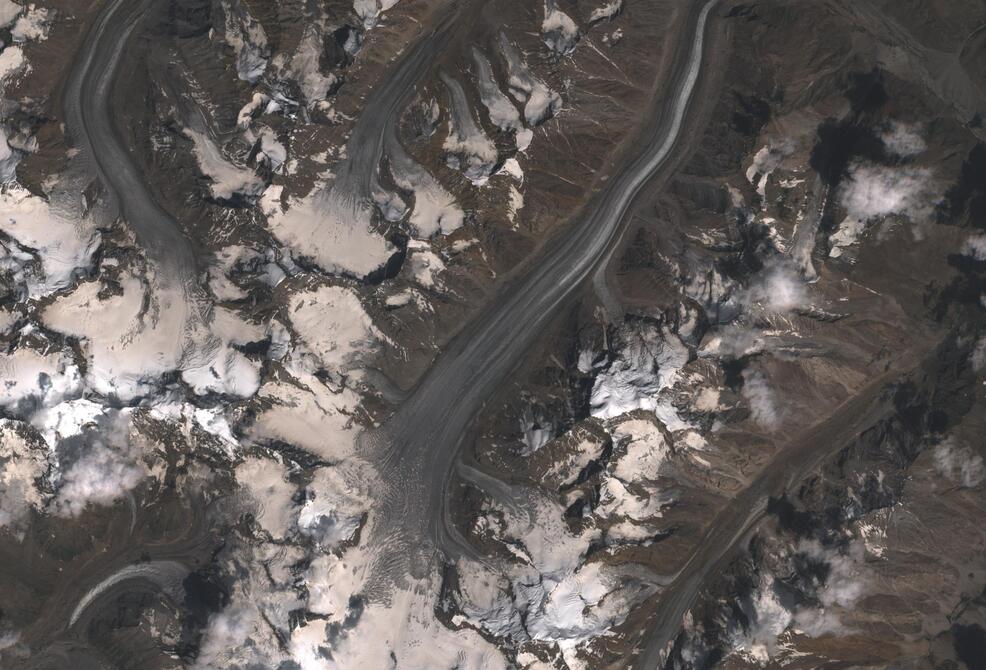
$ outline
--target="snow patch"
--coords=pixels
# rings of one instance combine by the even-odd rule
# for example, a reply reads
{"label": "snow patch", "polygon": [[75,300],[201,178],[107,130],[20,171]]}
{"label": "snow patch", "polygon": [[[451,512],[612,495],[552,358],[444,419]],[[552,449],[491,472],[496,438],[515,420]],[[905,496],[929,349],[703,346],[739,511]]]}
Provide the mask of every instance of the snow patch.
{"label": "snow patch", "polygon": [[924,152],[927,146],[920,132],[920,126],[916,124],[908,124],[897,121],[892,121],[889,126],[881,135],[881,139],[889,152],[900,157],[911,157]]}
{"label": "snow patch", "polygon": [[557,8],[554,0],[545,0],[544,7],[544,17],[541,27],[542,39],[549,49],[561,55],[568,55],[574,50],[581,36],[579,29],[571,17]]}
{"label": "snow patch", "polygon": [[464,90],[459,82],[441,71],[440,77],[449,94],[451,106],[448,135],[443,146],[446,153],[446,162],[451,168],[461,170],[466,177],[475,184],[483,184],[492,173],[497,161],[497,152],[493,143],[485,134],[472,115],[467,97]]}
{"label": "snow patch", "polygon": [[447,268],[438,255],[434,253],[426,242],[412,241],[408,246],[409,255],[407,261],[408,270],[416,283],[427,289],[442,288],[437,276]]}
{"label": "snow patch", "polygon": [[13,23],[22,10],[22,7],[11,0],[0,0],[0,28],[5,28]]}
{"label": "snow patch", "polygon": [[984,459],[967,446],[957,444],[954,439],[949,438],[936,445],[933,454],[935,469],[940,475],[953,481],[964,488],[974,488],[980,485],[986,476],[986,468],[984,468]]}
{"label": "snow patch", "polygon": [[509,93],[517,100],[524,103],[524,114],[526,122],[530,126],[539,125],[556,114],[561,106],[561,97],[531,73],[520,53],[508,40],[502,31],[499,35],[500,49],[507,65]]}
{"label": "snow patch", "polygon": [[425,169],[408,156],[394,133],[390,132],[387,137],[387,153],[392,177],[398,188],[414,193],[414,204],[408,222],[416,238],[427,239],[439,234],[446,235],[460,228],[464,221],[464,214],[453,196]]}
{"label": "snow patch", "polygon": [[305,100],[309,106],[321,105],[338,82],[337,77],[331,73],[327,75],[322,74],[320,63],[324,41],[322,21],[307,26],[295,52],[292,56],[288,70],[290,75],[298,83]]}
{"label": "snow patch", "polygon": [[321,286],[316,289],[296,293],[290,297],[287,315],[290,327],[295,331],[311,356],[315,357],[321,368],[339,372],[349,371],[358,365],[360,357],[373,350],[383,337],[363,307],[356,293],[352,289],[335,286]]}
{"label": "snow patch", "polygon": [[327,272],[350,275],[362,278],[384,266],[395,252],[393,245],[371,229],[373,206],[369,201],[357,198],[332,185],[302,199],[290,198],[284,207],[280,201],[281,189],[268,188],[261,203],[271,233],[298,257],[310,260]]}
{"label": "snow patch", "polygon": [[365,28],[370,29],[376,26],[382,13],[390,9],[396,5],[399,0],[355,0],[353,6],[356,13],[363,22]]}
{"label": "snow patch", "polygon": [[476,79],[482,103],[487,109],[491,122],[505,132],[514,131],[516,147],[520,152],[528,148],[533,137],[533,132],[525,128],[516,107],[500,89],[490,64],[484,55],[474,46],[472,50],[473,59],[476,70]]}
{"label": "snow patch", "polygon": [[251,169],[236,165],[226,160],[219,148],[206,134],[186,127],[183,132],[194,143],[194,153],[201,172],[211,181],[210,195],[217,200],[232,201],[236,195],[251,200],[260,196],[264,189],[264,183]]}
{"label": "snow patch", "polygon": [[921,223],[929,217],[938,201],[932,181],[932,173],[929,169],[905,166],[896,168],[857,162],[850,166],[848,179],[840,189],[840,201],[848,214],[830,240],[832,246],[829,256],[840,257],[846,248],[855,244],[870,222],[892,215],[904,216],[916,223]]}
{"label": "snow patch", "polygon": [[763,428],[770,430],[776,429],[779,425],[781,420],[781,411],[777,402],[775,393],[761,373],[748,369],[743,371],[743,384],[741,393],[749,404],[752,417],[755,422]]}
{"label": "snow patch", "polygon": [[613,0],[600,7],[595,8],[591,13],[589,19],[589,23],[592,24],[605,20],[611,20],[619,14],[623,6],[623,0]]}
{"label": "snow patch", "polygon": [[978,261],[986,261],[986,234],[977,234],[969,237],[965,241],[962,248],[962,253]]}
{"label": "snow patch", "polygon": [[15,184],[8,184],[0,193],[0,229],[24,247],[35,252],[39,259],[43,275],[40,281],[28,283],[29,297],[36,298],[51,294],[70,285],[78,275],[91,265],[93,256],[100,243],[100,234],[89,221],[76,221],[65,210]]}
{"label": "snow patch", "polygon": [[352,453],[360,426],[353,419],[361,398],[353,391],[345,386],[333,390],[328,388],[312,375],[301,375],[301,379],[290,382],[268,382],[262,386],[257,395],[266,405],[248,431],[249,438],[254,442],[262,444],[272,441],[280,441],[297,446],[325,460],[336,461],[346,457]]}
{"label": "snow patch", "polygon": [[237,76],[242,80],[254,84],[263,74],[268,64],[269,52],[267,37],[262,25],[248,13],[247,9],[235,0],[235,5],[231,2],[221,2],[225,18],[224,31],[225,42],[235,51]]}
{"label": "snow patch", "polygon": [[681,368],[687,363],[689,356],[688,348],[667,328],[646,323],[627,325],[621,335],[621,346],[614,360],[596,377],[590,399],[591,414],[602,419],[609,419],[634,410],[641,409],[654,413],[671,430],[685,429],[689,425],[679,418],[675,409],[659,397],[662,391],[669,388],[677,381]]}
{"label": "snow patch", "polygon": [[246,491],[254,504],[254,517],[259,526],[274,539],[282,539],[290,532],[294,525],[293,497],[297,488],[288,481],[288,470],[282,463],[266,459],[250,457],[235,468],[235,475],[240,487]]}
{"label": "snow patch", "polygon": [[306,490],[306,498],[298,517],[298,526],[300,531],[311,538],[324,550],[336,549],[344,543],[353,540],[370,505],[368,482],[372,481],[372,474],[352,462],[343,465],[318,469]]}

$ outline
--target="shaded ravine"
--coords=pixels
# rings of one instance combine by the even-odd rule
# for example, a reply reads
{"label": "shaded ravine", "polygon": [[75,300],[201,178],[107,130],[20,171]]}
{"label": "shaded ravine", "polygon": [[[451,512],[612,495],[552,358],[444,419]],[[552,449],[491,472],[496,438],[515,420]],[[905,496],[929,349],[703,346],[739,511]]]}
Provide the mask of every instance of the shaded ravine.
{"label": "shaded ravine", "polygon": [[847,399],[824,420],[806,429],[781,446],[778,454],[748,487],[735,496],[710,524],[688,560],[669,585],[656,599],[640,655],[632,664],[634,669],[647,670],[663,667],[669,645],[680,631],[685,614],[695,605],[701,591],[715,571],[723,566],[765,517],[769,500],[794,489],[829,458],[884,416],[892,407],[892,388],[894,383],[911,374],[936,355],[936,343],[930,343],[926,350],[902,352],[895,365],[874,378],[864,387]]}
{"label": "shaded ravine", "polygon": [[674,64],[667,102],[659,111],[659,120],[641,143],[646,149],[622,166],[536,267],[507,290],[451,342],[409,398],[379,432],[362,436],[366,445],[387,443],[380,470],[388,485],[373,540],[382,544],[382,578],[398,580],[415,566],[426,566],[435,549],[451,560],[474,552],[459,536],[449,518],[446,496],[452,466],[469,424],[546,327],[565,300],[586,280],[616,240],[635,197],[671,154],[676,145],[701,68],[707,20],[717,0],[694,2],[685,10],[693,39],[683,40]]}
{"label": "shaded ravine", "polygon": [[182,590],[181,584],[189,572],[187,567],[176,561],[150,561],[126,566],[107,577],[91,588],[81,598],[69,617],[68,627],[72,628],[89,607],[100,598],[111,594],[114,589],[125,583],[139,580],[148,582],[156,589],[160,589],[172,597],[176,597]]}
{"label": "shaded ravine", "polygon": [[[184,599],[184,580],[194,567],[208,560],[216,548],[216,538],[209,533],[210,504],[200,501],[183,509],[188,513],[172,525],[173,533],[139,524],[135,534],[109,531],[106,536],[112,538],[103,548],[73,562],[45,599],[38,617],[23,633],[22,639],[34,652],[24,666],[25,670],[70,667],[88,668],[133,667],[129,659],[117,658],[92,635],[103,621],[114,619],[120,612],[119,597],[141,595],[180,606]],[[117,530],[121,531],[129,526],[127,515],[119,515]]]}

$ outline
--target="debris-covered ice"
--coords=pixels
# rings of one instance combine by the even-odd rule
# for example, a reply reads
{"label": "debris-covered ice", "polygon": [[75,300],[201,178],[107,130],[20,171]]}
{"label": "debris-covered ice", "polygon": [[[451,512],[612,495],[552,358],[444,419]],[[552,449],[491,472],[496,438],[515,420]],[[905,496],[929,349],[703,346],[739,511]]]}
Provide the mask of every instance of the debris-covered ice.
{"label": "debris-covered ice", "polygon": [[519,151],[523,151],[527,149],[533,137],[533,132],[524,127],[517,109],[507,96],[502,92],[497,82],[490,63],[480,51],[474,47],[472,51],[473,59],[476,70],[476,80],[482,103],[487,109],[491,122],[502,130],[514,132],[516,145]]}
{"label": "debris-covered ice", "polygon": [[224,30],[224,37],[228,45],[233,48],[236,58],[236,67],[239,78],[251,84],[255,83],[263,74],[268,64],[269,52],[267,36],[261,24],[251,16],[240,0],[231,0],[220,3],[225,17]]}

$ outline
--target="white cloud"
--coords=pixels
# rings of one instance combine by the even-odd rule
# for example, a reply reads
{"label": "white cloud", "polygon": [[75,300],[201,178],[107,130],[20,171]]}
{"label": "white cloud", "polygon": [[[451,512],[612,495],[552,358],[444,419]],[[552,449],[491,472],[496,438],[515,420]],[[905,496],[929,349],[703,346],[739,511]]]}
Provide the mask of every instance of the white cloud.
{"label": "white cloud", "polygon": [[35,481],[44,476],[49,466],[47,451],[42,447],[32,444],[25,438],[20,429],[22,425],[11,420],[0,420],[0,527],[16,526],[26,519],[31,509],[40,509],[43,505],[46,497],[35,485]]}
{"label": "white cloud", "polygon": [[973,488],[982,483],[986,473],[983,458],[966,445],[957,445],[953,439],[949,438],[941,442],[935,449],[933,454],[935,467],[939,474],[953,481],[966,488]]}
{"label": "white cloud", "polygon": [[762,274],[755,279],[746,293],[744,301],[748,303],[753,302],[759,303],[771,312],[786,312],[805,305],[808,301],[804,283],[794,268],[786,263],[776,263],[765,268]]}
{"label": "white cloud", "polygon": [[24,408],[25,404],[31,405],[30,410],[36,409],[38,404],[42,407],[50,407],[69,397],[80,395],[82,388],[82,374],[70,355],[62,352],[43,354],[26,347],[20,347],[6,357],[0,357],[0,406],[13,410]]}
{"label": "white cloud", "polygon": [[798,551],[826,564],[828,568],[828,573],[823,586],[816,594],[821,607],[800,609],[795,617],[798,628],[807,635],[814,637],[830,634],[844,633],[846,629],[839,619],[837,610],[850,610],[865,593],[867,589],[865,558],[865,545],[859,541],[854,542],[843,552],[823,547],[816,541],[804,541],[799,544]]}
{"label": "white cloud", "polygon": [[34,4],[27,5],[27,10],[14,24],[11,29],[11,38],[16,44],[34,40],[43,41],[47,38],[51,12],[46,8],[38,7]]}
{"label": "white cloud", "polygon": [[969,237],[963,244],[962,253],[973,258],[978,261],[986,261],[986,234],[978,234]]}
{"label": "white cloud", "polygon": [[829,254],[834,257],[840,256],[845,248],[854,244],[870,222],[892,215],[901,215],[918,224],[927,220],[939,198],[930,169],[915,167],[890,167],[858,162],[849,167],[849,177],[842,185],[839,196],[847,215],[830,239],[833,246]]}
{"label": "white cloud", "polygon": [[780,410],[777,406],[775,393],[761,373],[750,370],[743,370],[743,380],[742,395],[748,401],[753,420],[762,427],[769,430],[776,428],[780,422]]}
{"label": "white cloud", "polygon": [[212,617],[203,636],[195,666],[196,669],[209,669],[226,667],[225,662],[230,652],[242,646],[248,639],[255,626],[257,614],[255,609],[244,606],[230,606]]}
{"label": "white cloud", "polygon": [[977,342],[972,352],[971,359],[974,371],[979,372],[986,368],[986,337],[981,337]]}
{"label": "white cloud", "polygon": [[864,221],[893,214],[903,214],[913,218],[923,216],[930,212],[934,203],[930,196],[932,175],[930,169],[911,167],[896,168],[860,163],[850,166],[849,180],[842,188],[841,201],[849,216]]}
{"label": "white cloud", "polygon": [[557,8],[553,0],[546,0],[544,7],[544,17],[541,28],[544,43],[553,51],[561,55],[570,54],[575,48],[580,38],[580,31],[572,18]]}
{"label": "white cloud", "polygon": [[793,620],[792,613],[780,602],[774,587],[774,577],[766,575],[752,597],[752,615],[748,627],[736,630],[731,641],[734,649],[747,657],[765,663],[774,655],[777,647],[777,637],[786,630]]}
{"label": "white cloud", "polygon": [[324,548],[333,548],[352,539],[360,527],[364,514],[370,505],[369,492],[361,489],[361,483],[369,481],[370,473],[363,473],[355,466],[340,465],[335,467],[318,469],[307,489],[307,498],[299,513],[298,526],[301,532],[311,537]]}
{"label": "white cloud", "polygon": [[888,129],[881,134],[881,138],[888,151],[900,157],[907,157],[916,155],[925,151],[927,146],[920,134],[920,126],[913,124],[908,124],[897,121],[892,121]]}
{"label": "white cloud", "polygon": [[237,480],[249,495],[256,506],[254,515],[258,524],[274,538],[282,538],[291,532],[294,525],[294,506],[293,499],[296,488],[288,479],[288,469],[279,462],[258,458],[248,458],[234,469]]}
{"label": "white cloud", "polygon": [[97,427],[87,429],[83,434],[80,456],[65,469],[59,481],[55,502],[55,512],[62,516],[78,516],[90,505],[109,505],[137,486],[149,474],[140,457],[139,451],[130,439],[129,428],[130,410],[117,412],[100,421]]}

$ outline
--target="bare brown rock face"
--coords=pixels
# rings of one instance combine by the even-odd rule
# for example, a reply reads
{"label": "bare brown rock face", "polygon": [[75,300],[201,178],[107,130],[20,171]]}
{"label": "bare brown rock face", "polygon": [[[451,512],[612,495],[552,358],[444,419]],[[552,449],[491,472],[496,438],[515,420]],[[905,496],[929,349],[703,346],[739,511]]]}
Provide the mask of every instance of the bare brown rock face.
{"label": "bare brown rock face", "polygon": [[705,668],[986,668],[986,446],[986,282],[986,10],[977,2],[654,0],[338,0],[141,0],[0,2],[0,668],[476,669]]}

